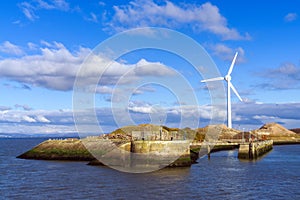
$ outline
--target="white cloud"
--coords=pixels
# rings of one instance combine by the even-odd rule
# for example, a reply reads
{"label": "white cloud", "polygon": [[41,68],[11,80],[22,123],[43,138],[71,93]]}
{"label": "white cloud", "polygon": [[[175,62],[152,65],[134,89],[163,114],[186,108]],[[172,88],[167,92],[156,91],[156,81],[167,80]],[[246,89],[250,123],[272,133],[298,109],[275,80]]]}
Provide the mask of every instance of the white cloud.
{"label": "white cloud", "polygon": [[37,8],[38,7],[41,9],[53,9],[54,7],[54,5],[51,5],[45,1],[41,0],[36,0],[37,4]]}
{"label": "white cloud", "polygon": [[285,21],[287,22],[291,22],[296,20],[298,16],[297,13],[288,13],[284,18]]}
{"label": "white cloud", "polygon": [[35,10],[34,6],[33,6],[28,2],[23,2],[19,4],[19,6],[26,18],[30,19],[29,20],[33,21],[38,18],[38,17],[39,16],[35,15],[34,10]]}
{"label": "white cloud", "polygon": [[175,72],[166,66],[159,62],[149,62],[144,59],[141,59],[136,65],[136,66],[134,69],[134,74],[138,76],[170,76],[175,75]]}
{"label": "white cloud", "polygon": [[30,50],[37,50],[38,48],[39,47],[35,44],[31,42],[28,42],[27,45]]}
{"label": "white cloud", "polygon": [[[60,124],[63,122],[64,124],[69,123],[73,123],[72,111],[66,111],[62,112],[58,111],[34,110],[14,110],[10,109],[8,110],[0,111],[0,122],[1,124],[6,123],[40,123],[45,124],[52,122],[56,124]],[[68,121],[65,120],[68,119]]]}
{"label": "white cloud", "polygon": [[[50,43],[43,41],[41,42],[44,47],[40,48],[39,54],[27,55],[17,58],[7,58],[0,60],[0,78],[4,78],[21,83],[50,89],[66,91],[72,89],[77,73],[86,57],[92,51],[89,49],[80,47],[77,51],[72,52],[66,48],[63,44],[56,42]],[[83,73],[81,73],[79,78],[81,78],[87,86],[98,81],[99,75],[102,74],[100,85],[103,86],[114,85],[118,81],[122,84],[126,84],[138,79],[148,76],[173,76],[175,72],[163,64],[158,62],[149,62],[143,59],[134,64],[125,64],[110,60],[98,55],[91,55],[91,59],[85,66]],[[101,92],[101,88],[97,89]]]}
{"label": "white cloud", "polygon": [[11,124],[2,124],[0,129],[1,133],[10,134],[10,135],[17,134],[31,135],[32,136],[39,134],[43,134],[45,136],[51,134],[55,135],[59,135],[60,137],[65,136],[71,136],[69,135],[70,133],[72,137],[76,131],[76,130],[74,126],[62,125],[56,126],[58,125],[53,125],[49,124],[41,126],[42,125],[37,125],[33,124],[29,125],[23,124],[16,124],[13,129]]}
{"label": "white cloud", "polygon": [[35,122],[37,121],[33,118],[29,116],[25,115],[21,117],[23,118],[22,119],[23,121],[31,123]]}
{"label": "white cloud", "polygon": [[64,0],[36,0],[34,1],[26,2],[26,1],[19,4],[19,6],[23,13],[29,20],[33,21],[39,18],[36,12],[40,10],[55,10],[68,11],[70,8],[69,3],[68,3]]}
{"label": "white cloud", "polygon": [[36,118],[37,121],[43,123],[50,123],[50,120],[49,120],[45,117],[41,115],[38,115]]}
{"label": "white cloud", "polygon": [[152,106],[132,106],[128,108],[130,111],[140,113],[149,114],[153,113],[153,111]]}
{"label": "white cloud", "polygon": [[64,0],[54,0],[52,1],[55,9],[61,10],[65,10],[65,11],[69,10],[70,6],[69,8],[69,3],[68,3]]}
{"label": "white cloud", "polygon": [[111,94],[113,92],[113,88],[106,86],[98,86],[96,89],[96,93],[105,94]]}
{"label": "white cloud", "polygon": [[92,12],[91,11],[90,16],[85,20],[90,21],[96,23],[98,23],[98,18],[96,14]]}
{"label": "white cloud", "polygon": [[40,41],[40,42],[43,46],[51,48],[55,47],[55,45],[43,40]]}
{"label": "white cloud", "polygon": [[[300,118],[300,114],[298,111],[300,108],[300,103],[291,103],[273,104],[263,103],[249,102],[247,103],[237,103],[233,104],[233,124],[237,127],[243,128],[244,127],[255,129],[266,123],[275,122],[282,124],[288,128],[299,127]],[[161,110],[157,110],[159,108],[155,106],[157,112],[163,112],[167,113],[168,117],[166,117],[174,123],[172,124],[179,124],[182,116],[187,119],[193,120],[198,117],[203,127],[209,122],[212,116],[212,111],[213,107],[210,105],[181,105],[183,106],[165,107],[161,108]],[[141,104],[137,103],[133,103],[129,105],[129,109],[137,113],[144,114],[152,114],[154,113],[153,109],[155,107],[147,103]],[[216,110],[215,116],[217,121],[224,119],[226,119],[226,113],[225,108],[220,109],[225,112],[219,112],[220,110],[217,105],[213,108]],[[222,122],[225,123],[226,121]]]}
{"label": "white cloud", "polygon": [[131,28],[153,26],[161,26],[170,28],[191,27],[195,32],[206,31],[215,34],[226,40],[234,40],[249,39],[249,34],[241,35],[235,28],[229,28],[227,20],[220,12],[218,7],[208,2],[201,5],[187,4],[183,4],[177,5],[167,0],[157,3],[152,0],[135,0],[126,5],[116,6],[113,7],[115,12],[112,17],[111,21],[107,22],[107,25],[112,29],[116,31],[122,31]]}
{"label": "white cloud", "polygon": [[[300,108],[300,103],[283,103],[279,104],[261,103],[252,102],[250,103],[242,103],[236,104],[232,106],[234,113],[238,116],[242,116],[242,121],[236,121],[235,124],[239,124],[243,125],[252,126],[253,128],[257,128],[266,123],[273,122],[280,123],[288,128],[299,127],[300,118],[300,114],[298,111]],[[235,120],[234,116],[232,120]]]}
{"label": "white cloud", "polygon": [[0,52],[6,53],[7,54],[16,55],[20,55],[24,54],[23,50],[18,46],[8,41],[6,41],[1,44],[0,45]]}
{"label": "white cloud", "polygon": [[22,83],[38,86],[45,87],[51,89],[64,90],[68,90],[72,88],[73,84],[74,78],[78,69],[83,61],[85,57],[89,52],[88,49],[81,48],[76,52],[72,53],[68,50],[60,43],[54,43],[55,47],[51,48],[41,48],[40,54],[23,56],[19,58],[8,58],[0,60],[0,77],[5,78],[16,81]]}
{"label": "white cloud", "polygon": [[234,56],[235,52],[237,52],[239,53],[236,62],[239,63],[245,62],[245,52],[243,48],[242,47],[234,48],[229,47],[226,45],[221,43],[217,43],[219,44],[211,45],[207,46],[213,51],[213,55],[215,55],[221,59],[227,61],[232,61],[232,60]]}
{"label": "white cloud", "polygon": [[294,64],[290,63],[286,63],[282,64],[278,69],[273,70],[273,72],[279,73],[281,74],[292,75],[296,73],[299,73],[300,71],[300,69],[295,66]]}
{"label": "white cloud", "polygon": [[128,110],[136,113],[150,114],[154,111],[152,109],[152,105],[148,103],[147,103],[144,101],[130,101],[128,104]]}
{"label": "white cloud", "polygon": [[299,89],[300,87],[300,67],[292,63],[283,63],[278,67],[274,69],[269,69],[259,73],[258,75],[264,78],[264,82],[257,85],[259,87],[264,89],[275,90],[297,89]]}
{"label": "white cloud", "polygon": [[[36,110],[24,111],[7,109],[9,110],[0,111],[0,133],[24,133],[28,134],[43,133],[61,133],[63,134],[76,132],[74,123],[72,110],[52,110],[54,111]],[[265,123],[272,122],[282,123],[286,128],[299,128],[300,116],[299,110],[300,108],[300,103],[293,103],[271,104],[250,102],[252,103],[239,103],[233,105],[233,123],[235,128],[258,128]],[[166,125],[172,127],[178,127],[183,118],[189,121],[195,121],[200,120],[200,127],[206,126],[209,123],[212,116],[212,105],[187,105],[168,107],[161,107],[145,103],[146,102],[130,102],[128,110],[134,117],[134,123],[139,124],[149,122],[149,116],[155,120],[155,116],[157,118],[155,122],[160,124],[160,119],[166,119]],[[104,128],[104,132],[108,132],[116,129],[115,119],[110,108],[97,108],[96,113],[101,127]],[[216,116],[219,119],[226,117],[226,112],[221,113],[217,111]],[[190,124],[190,128],[197,128],[196,124]],[[86,122],[88,127],[90,121],[88,116]],[[215,109],[218,110],[217,106]]]}
{"label": "white cloud", "polygon": [[[180,117],[181,114],[185,117],[191,118],[196,117],[201,118],[206,120],[211,119],[212,115],[211,111],[212,111],[213,107],[209,105],[204,105],[200,106],[194,105],[186,105],[167,107],[162,107],[155,105],[151,105],[150,103],[142,102],[130,102],[127,110],[138,113],[149,114],[158,113],[158,112],[171,114]],[[216,116],[220,119],[225,117],[225,113],[219,112],[218,111]],[[219,109],[216,106],[215,109]]]}

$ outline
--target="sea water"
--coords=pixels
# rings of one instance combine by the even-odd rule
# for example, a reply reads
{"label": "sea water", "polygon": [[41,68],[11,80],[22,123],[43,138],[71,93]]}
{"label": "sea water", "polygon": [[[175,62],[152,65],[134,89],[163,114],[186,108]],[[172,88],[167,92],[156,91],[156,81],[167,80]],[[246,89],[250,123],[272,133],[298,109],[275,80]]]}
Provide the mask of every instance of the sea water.
{"label": "sea water", "polygon": [[293,199],[300,199],[300,145],[293,145],[275,146],[272,151],[257,161],[239,161],[236,150],[218,152],[211,154],[210,160],[206,157],[199,159],[198,163],[189,168],[167,168],[156,172],[141,174],[132,174],[120,172],[103,166],[90,166],[83,162],[54,161],[32,160],[17,159],[16,156],[30,149],[46,139],[37,138],[33,139],[0,139],[0,199],[223,199]]}

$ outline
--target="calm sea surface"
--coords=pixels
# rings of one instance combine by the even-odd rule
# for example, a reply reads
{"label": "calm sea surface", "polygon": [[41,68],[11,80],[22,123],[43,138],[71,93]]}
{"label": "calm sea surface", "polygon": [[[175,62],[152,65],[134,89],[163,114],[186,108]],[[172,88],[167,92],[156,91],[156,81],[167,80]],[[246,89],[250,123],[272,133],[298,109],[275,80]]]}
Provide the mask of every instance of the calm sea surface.
{"label": "calm sea surface", "polygon": [[224,200],[229,199],[300,199],[300,145],[282,146],[275,146],[271,152],[258,161],[254,162],[242,162],[237,159],[237,151],[225,151],[212,154],[210,161],[206,158],[200,159],[198,163],[189,168],[165,169],[156,172],[144,174],[129,174],[116,171],[107,167],[89,166],[84,162],[71,162],[49,161],[29,160],[17,159],[16,156],[30,149],[41,142],[46,139],[0,139],[0,199],[220,199]]}

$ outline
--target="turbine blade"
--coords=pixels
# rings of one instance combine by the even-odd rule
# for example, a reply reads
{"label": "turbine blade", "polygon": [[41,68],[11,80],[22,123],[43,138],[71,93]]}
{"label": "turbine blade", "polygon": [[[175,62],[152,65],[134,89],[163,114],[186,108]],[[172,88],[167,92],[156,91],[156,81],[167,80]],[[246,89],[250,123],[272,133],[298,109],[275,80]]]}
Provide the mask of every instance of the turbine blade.
{"label": "turbine blade", "polygon": [[229,86],[233,91],[239,99],[240,101],[244,101],[242,99],[235,88],[230,81],[229,83],[228,81],[229,85]]}
{"label": "turbine blade", "polygon": [[227,74],[227,75],[231,75],[234,65],[235,64],[238,53],[239,52],[236,52],[231,64],[231,65]]}
{"label": "turbine blade", "polygon": [[202,82],[206,82],[217,81],[224,80],[224,77],[215,77],[217,78],[212,78],[200,81]]}

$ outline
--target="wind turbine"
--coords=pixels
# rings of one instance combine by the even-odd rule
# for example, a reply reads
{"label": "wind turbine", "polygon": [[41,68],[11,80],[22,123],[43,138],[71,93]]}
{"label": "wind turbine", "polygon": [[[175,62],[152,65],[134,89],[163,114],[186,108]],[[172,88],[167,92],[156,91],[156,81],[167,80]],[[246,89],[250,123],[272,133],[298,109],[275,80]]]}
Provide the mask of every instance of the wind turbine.
{"label": "wind turbine", "polygon": [[232,88],[233,91],[239,99],[240,101],[244,101],[242,99],[233,85],[232,86],[231,79],[231,74],[237,57],[238,53],[237,51],[233,59],[230,67],[226,76],[224,77],[219,77],[203,80],[200,82],[205,82],[218,81],[225,80],[227,83],[227,124],[228,128],[232,128],[231,107],[231,95],[230,93]]}

